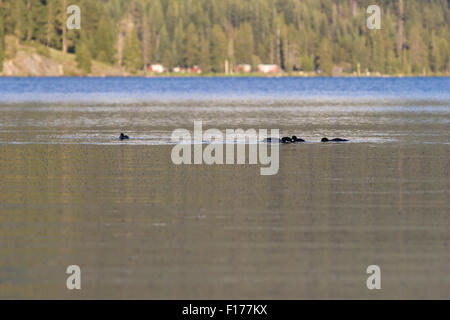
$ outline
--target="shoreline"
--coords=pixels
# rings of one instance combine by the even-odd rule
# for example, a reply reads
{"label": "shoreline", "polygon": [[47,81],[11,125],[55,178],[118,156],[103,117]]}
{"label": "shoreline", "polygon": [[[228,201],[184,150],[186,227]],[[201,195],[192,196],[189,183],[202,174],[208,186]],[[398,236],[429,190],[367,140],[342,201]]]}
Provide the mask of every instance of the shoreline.
{"label": "shoreline", "polygon": [[0,74],[0,78],[337,78],[335,79],[344,78],[368,78],[366,79],[375,78],[446,78],[450,77],[450,74],[444,75],[365,75],[345,75],[347,74],[330,76],[318,75],[281,74],[203,74],[183,74],[165,73],[167,74],[137,75],[131,75],[127,74],[119,75],[104,75],[100,74],[80,75],[4,75]]}

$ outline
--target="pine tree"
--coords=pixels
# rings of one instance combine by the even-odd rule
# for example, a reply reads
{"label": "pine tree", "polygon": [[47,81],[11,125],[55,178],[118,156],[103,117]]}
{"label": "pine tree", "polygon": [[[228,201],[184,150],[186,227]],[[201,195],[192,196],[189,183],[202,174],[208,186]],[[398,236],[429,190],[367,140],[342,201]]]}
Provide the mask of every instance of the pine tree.
{"label": "pine tree", "polygon": [[185,37],[183,43],[183,65],[186,67],[191,67],[197,64],[199,53],[199,48],[198,50],[199,44],[198,37],[196,29],[193,23],[190,23],[186,30]]}
{"label": "pine tree", "polygon": [[240,27],[236,34],[235,54],[237,63],[247,63],[247,64],[251,62],[251,58],[254,52],[254,44],[253,31],[250,23],[243,23]]}
{"label": "pine tree", "polygon": [[179,66],[183,64],[183,58],[182,53],[183,47],[184,33],[182,21],[179,21],[174,31],[174,39],[172,43],[172,57],[174,65]]}
{"label": "pine tree", "polygon": [[377,30],[373,32],[372,33],[372,38],[371,36],[372,44],[372,49],[371,60],[370,71],[376,72],[385,73],[385,60],[384,45],[381,30]]}
{"label": "pine tree", "polygon": [[317,62],[317,69],[321,70],[323,72],[327,75],[332,75],[333,64],[332,60],[332,56],[330,44],[327,38],[324,38],[321,43],[318,51]]}
{"label": "pine tree", "polygon": [[227,39],[225,34],[220,26],[216,24],[213,28],[211,38],[211,56],[212,70],[215,72],[225,72],[225,61],[227,57]]}
{"label": "pine tree", "polygon": [[109,24],[103,16],[100,20],[98,28],[96,35],[95,47],[96,47],[97,54],[96,59],[111,64],[115,63],[115,55],[114,40],[113,35],[111,31],[112,28],[110,22]]}
{"label": "pine tree", "polygon": [[163,26],[160,31],[160,41],[158,57],[159,57],[158,62],[162,63],[164,66],[170,70],[174,67],[173,57],[172,56],[170,39],[167,30],[165,26]]}
{"label": "pine tree", "polygon": [[127,67],[132,71],[135,72],[142,69],[143,64],[140,43],[137,34],[136,30],[133,30],[126,40],[124,50],[123,64]]}
{"label": "pine tree", "polygon": [[46,38],[45,43],[47,46],[52,47],[57,47],[56,43],[58,42],[57,37],[57,17],[56,13],[57,9],[56,0],[48,0],[47,2],[46,13],[46,18],[47,18],[45,31],[44,32]]}
{"label": "pine tree", "polygon": [[152,4],[150,10],[150,27],[153,32],[159,33],[159,32],[162,27],[164,23],[164,16],[161,4],[159,0],[152,0],[151,2]]}
{"label": "pine tree", "polygon": [[203,37],[202,37],[200,41],[201,45],[199,60],[199,66],[203,73],[209,73],[211,70],[210,46],[208,40]]}
{"label": "pine tree", "polygon": [[13,2],[12,9],[13,21],[14,24],[13,28],[15,37],[16,36],[17,40],[22,41],[26,39],[26,35],[27,27],[26,23],[27,19],[26,17],[27,13],[25,2],[22,0],[18,0]]}
{"label": "pine tree", "polygon": [[151,59],[155,60],[159,60],[160,58],[158,55],[160,43],[160,32],[164,24],[164,16],[161,4],[159,0],[152,0],[149,15],[149,24],[151,43],[152,52]]}
{"label": "pine tree", "polygon": [[76,60],[78,64],[78,68],[82,70],[85,74],[89,74],[91,71],[91,65],[92,67],[91,58],[92,60],[91,54],[88,47],[86,37],[83,31],[81,31],[80,39],[77,41],[76,48]]}
{"label": "pine tree", "polygon": [[5,46],[4,27],[3,16],[3,11],[1,7],[0,8],[0,72],[4,71],[3,70],[3,65]]}
{"label": "pine tree", "polygon": [[[150,61],[152,57],[152,53],[150,44],[151,42],[151,35],[149,23],[148,5],[147,1],[143,1],[142,6],[142,27],[141,25],[142,30],[141,35],[142,33],[142,58],[145,69],[148,66]],[[158,59],[159,57],[159,53],[157,57]]]}
{"label": "pine tree", "polygon": [[449,73],[450,71],[450,49],[448,41],[447,42],[444,38],[440,38],[437,45],[438,46],[437,55],[437,68],[439,72],[444,73]]}
{"label": "pine tree", "polygon": [[299,65],[300,65],[301,70],[302,70],[306,72],[310,72],[315,70],[314,59],[307,54],[304,54],[300,59]]}
{"label": "pine tree", "polygon": [[67,0],[62,0],[62,8],[61,12],[62,16],[61,20],[62,38],[62,49],[63,53],[67,53],[68,46],[67,41],[67,28],[66,24],[67,18]]}

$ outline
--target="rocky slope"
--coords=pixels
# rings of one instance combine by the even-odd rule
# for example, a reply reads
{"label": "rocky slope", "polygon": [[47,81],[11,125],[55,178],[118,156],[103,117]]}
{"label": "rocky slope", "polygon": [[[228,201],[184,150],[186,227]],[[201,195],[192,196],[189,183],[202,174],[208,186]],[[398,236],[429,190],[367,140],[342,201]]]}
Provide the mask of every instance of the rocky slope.
{"label": "rocky slope", "polygon": [[[7,55],[3,62],[3,72],[0,72],[0,76],[82,76],[86,75],[77,67],[74,54],[65,54],[59,51],[53,49],[45,48],[41,46],[30,46],[18,44],[12,39],[8,39],[7,44]],[[112,66],[102,63],[96,61],[92,61],[92,70],[89,76],[125,76],[129,74],[125,70],[116,66]]]}

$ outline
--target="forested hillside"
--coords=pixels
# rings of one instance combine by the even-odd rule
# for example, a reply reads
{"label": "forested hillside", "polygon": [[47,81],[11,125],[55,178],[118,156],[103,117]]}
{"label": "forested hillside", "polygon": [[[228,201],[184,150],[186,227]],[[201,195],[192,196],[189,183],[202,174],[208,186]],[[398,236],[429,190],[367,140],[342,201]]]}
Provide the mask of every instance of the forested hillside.
{"label": "forested hillside", "polygon": [[[232,71],[237,64],[277,64],[284,72],[299,71],[310,72],[321,70],[323,74],[332,74],[336,68],[346,73],[375,72],[382,74],[448,74],[450,70],[449,54],[450,22],[449,0],[443,0],[269,0],[0,0],[0,62],[14,54],[14,45],[32,43],[76,54],[79,67],[89,74],[92,59],[112,65],[120,65],[131,71],[137,72],[152,63],[162,63],[166,68],[199,66],[205,72],[224,72],[227,63]],[[81,30],[67,30],[65,24],[67,17],[65,7],[76,3],[81,9]],[[378,4],[382,9],[381,30],[370,30],[366,27],[367,7],[371,4]],[[16,39],[16,43],[5,41],[5,36]]]}

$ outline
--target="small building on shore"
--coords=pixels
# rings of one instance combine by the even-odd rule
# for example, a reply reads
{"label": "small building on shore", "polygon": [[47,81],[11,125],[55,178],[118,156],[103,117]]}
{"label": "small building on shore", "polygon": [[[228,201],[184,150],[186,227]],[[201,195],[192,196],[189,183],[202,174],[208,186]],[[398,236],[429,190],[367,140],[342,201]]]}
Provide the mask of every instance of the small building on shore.
{"label": "small building on shore", "polygon": [[238,64],[235,69],[237,73],[250,73],[252,70],[251,65],[249,64]]}
{"label": "small building on shore", "polygon": [[202,72],[201,68],[195,65],[195,66],[185,68],[183,67],[174,67],[172,70],[173,73],[181,73],[183,74],[188,73],[188,74],[192,73],[197,74],[201,74]]}
{"label": "small building on shore", "polygon": [[279,71],[279,67],[277,65],[273,64],[258,64],[258,71],[264,73],[277,73]]}
{"label": "small building on shore", "polygon": [[149,72],[158,73],[163,73],[165,70],[164,66],[160,64],[153,64],[149,66],[148,65],[148,70]]}
{"label": "small building on shore", "polygon": [[201,67],[199,67],[195,65],[196,66],[194,66],[189,69],[189,73],[201,74],[202,72],[203,71],[199,68]]}

